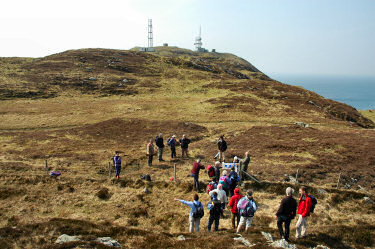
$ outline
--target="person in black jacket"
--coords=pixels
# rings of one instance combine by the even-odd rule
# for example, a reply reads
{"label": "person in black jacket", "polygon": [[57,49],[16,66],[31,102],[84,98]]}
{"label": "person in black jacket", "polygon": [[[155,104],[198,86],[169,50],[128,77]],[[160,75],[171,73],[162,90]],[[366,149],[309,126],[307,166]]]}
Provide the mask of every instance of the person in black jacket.
{"label": "person in black jacket", "polygon": [[219,161],[222,162],[225,160],[225,155],[224,153],[227,149],[227,144],[225,140],[224,139],[224,135],[222,135],[217,142],[219,153],[218,151],[219,157]]}
{"label": "person in black jacket", "polygon": [[158,149],[158,158],[159,162],[161,161],[165,161],[162,158],[164,146],[163,135],[161,132],[155,139],[155,143]]}
{"label": "person in black jacket", "polygon": [[[278,228],[281,238],[286,239],[284,240],[289,241],[290,227],[291,220],[295,218],[296,214],[297,206],[297,202],[293,197],[294,189],[290,187],[289,186],[286,190],[286,197],[282,199],[280,206],[276,214],[277,220],[277,224]],[[285,233],[284,233],[282,224],[284,223],[285,229]]]}
{"label": "person in black jacket", "polygon": [[184,134],[180,140],[179,140],[182,152],[182,156],[183,158],[185,153],[187,158],[188,156],[189,158],[188,154],[188,147],[191,141],[187,138],[185,134]]}

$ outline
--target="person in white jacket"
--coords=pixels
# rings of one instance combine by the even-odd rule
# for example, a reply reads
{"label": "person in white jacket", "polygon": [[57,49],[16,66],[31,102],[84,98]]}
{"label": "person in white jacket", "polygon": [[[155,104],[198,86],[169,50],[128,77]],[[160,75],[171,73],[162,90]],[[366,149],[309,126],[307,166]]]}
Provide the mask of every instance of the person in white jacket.
{"label": "person in white jacket", "polygon": [[223,212],[226,206],[227,198],[226,192],[223,190],[223,186],[222,184],[218,184],[217,189],[215,189],[209,192],[209,196],[212,197],[214,192],[218,193],[217,194],[217,199],[220,201],[221,205],[221,213],[222,217],[224,217]]}

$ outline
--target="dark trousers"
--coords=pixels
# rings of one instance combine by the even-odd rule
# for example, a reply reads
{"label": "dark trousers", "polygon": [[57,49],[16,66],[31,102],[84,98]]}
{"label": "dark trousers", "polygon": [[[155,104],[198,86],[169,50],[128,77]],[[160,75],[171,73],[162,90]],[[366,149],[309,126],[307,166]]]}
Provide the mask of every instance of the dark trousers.
{"label": "dark trousers", "polygon": [[[239,226],[240,217],[239,213],[231,213],[231,216],[232,226],[234,229],[237,228],[238,224]],[[237,224],[236,226],[236,222],[237,220]]]}
{"label": "dark trousers", "polygon": [[171,147],[171,158],[176,158],[176,148],[175,147]]}
{"label": "dark trousers", "polygon": [[200,191],[199,184],[199,175],[197,174],[192,174],[192,175],[194,179],[194,185],[197,191],[199,192]]}
{"label": "dark trousers", "polygon": [[[281,237],[282,237],[286,240],[290,239],[289,238],[290,231],[290,227],[291,219],[285,216],[278,216],[277,223],[278,229]],[[282,224],[284,223],[285,229],[285,235],[284,233]]]}
{"label": "dark trousers", "polygon": [[219,227],[219,225],[220,215],[214,216],[216,215],[211,215],[210,213],[208,224],[208,231],[211,231],[211,227],[214,222],[215,222],[215,231],[218,231]]}
{"label": "dark trousers", "polygon": [[148,161],[148,166],[151,166],[152,165],[153,155],[149,155],[148,158],[149,156]]}
{"label": "dark trousers", "polygon": [[121,168],[121,166],[115,166],[115,174],[116,178],[118,176],[120,176]]}

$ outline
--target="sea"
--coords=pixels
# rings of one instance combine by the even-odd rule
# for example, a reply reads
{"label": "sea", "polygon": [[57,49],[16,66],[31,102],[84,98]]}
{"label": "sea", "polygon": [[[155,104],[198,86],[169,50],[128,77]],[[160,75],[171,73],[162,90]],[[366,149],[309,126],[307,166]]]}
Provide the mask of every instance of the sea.
{"label": "sea", "polygon": [[326,98],[345,103],[359,110],[375,110],[375,76],[337,76],[315,75],[304,75],[282,74],[271,74],[270,77],[277,81],[291,85],[300,86],[306,89],[314,92]]}

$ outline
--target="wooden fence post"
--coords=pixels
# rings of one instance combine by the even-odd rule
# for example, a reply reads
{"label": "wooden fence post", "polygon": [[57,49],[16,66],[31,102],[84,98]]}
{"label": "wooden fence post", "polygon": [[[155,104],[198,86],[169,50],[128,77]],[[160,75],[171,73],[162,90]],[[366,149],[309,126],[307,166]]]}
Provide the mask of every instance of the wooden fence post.
{"label": "wooden fence post", "polygon": [[45,167],[46,173],[48,176],[48,163],[46,158],[45,163]]}
{"label": "wooden fence post", "polygon": [[174,181],[176,181],[176,163],[174,163]]}
{"label": "wooden fence post", "polygon": [[296,178],[296,183],[298,183],[298,177],[299,169],[297,169],[296,175],[295,180]]}
{"label": "wooden fence post", "polygon": [[340,171],[337,183],[337,188],[339,188],[339,185],[341,176],[341,172]]}

